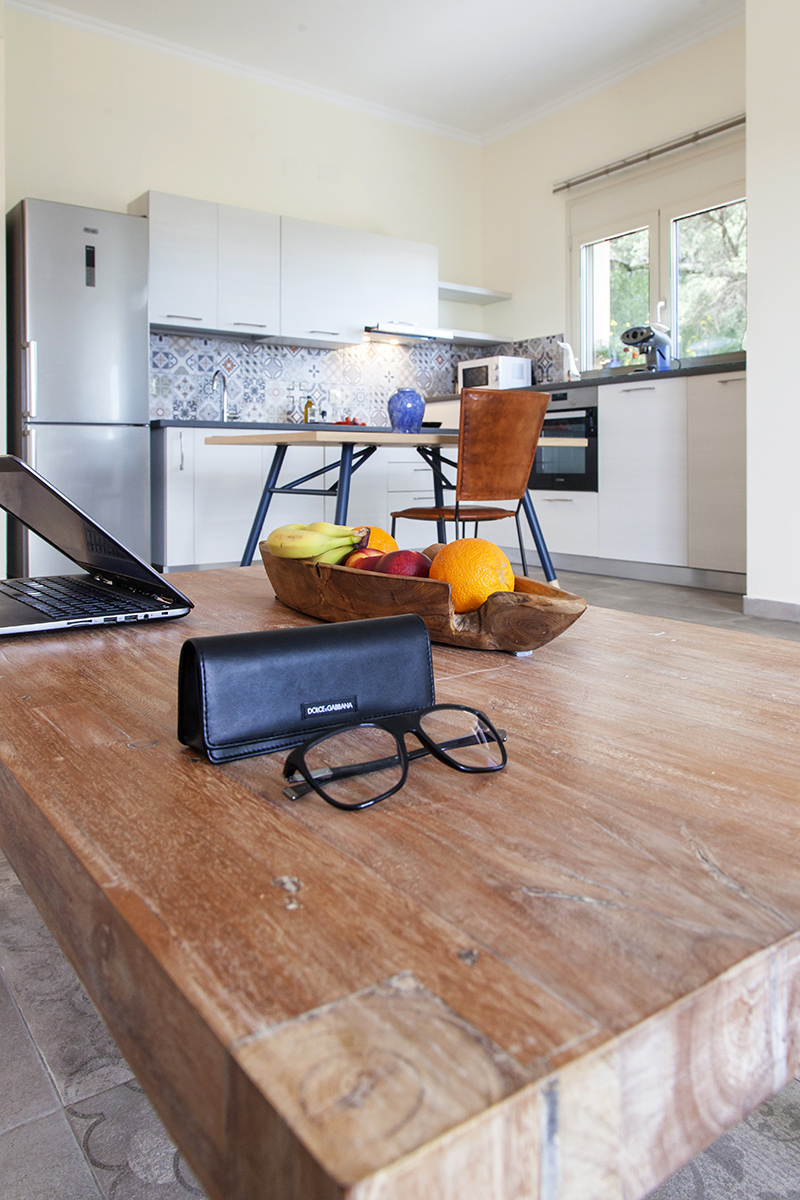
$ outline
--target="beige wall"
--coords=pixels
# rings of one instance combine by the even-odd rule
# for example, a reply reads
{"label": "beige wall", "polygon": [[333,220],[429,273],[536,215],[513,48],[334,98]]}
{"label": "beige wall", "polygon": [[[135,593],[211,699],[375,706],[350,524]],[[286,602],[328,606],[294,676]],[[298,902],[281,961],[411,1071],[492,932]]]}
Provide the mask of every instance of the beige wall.
{"label": "beige wall", "polygon": [[798,280],[800,276],[800,244],[794,235],[800,190],[800,77],[797,70],[800,51],[800,9],[794,0],[749,0],[747,9],[748,197],[748,590],[747,610],[763,615],[800,617],[800,469],[797,462],[800,443],[800,404],[794,366],[797,344]]}
{"label": "beige wall", "polygon": [[483,221],[484,285],[512,292],[514,301],[488,309],[487,331],[493,332],[498,321],[515,337],[537,336],[567,330],[566,194],[552,195],[554,183],[742,112],[745,108],[744,30],[740,27],[631,77],[579,103],[532,124],[484,149],[485,199]]}
{"label": "beige wall", "polygon": [[481,148],[292,94],[162,54],[9,9],[5,17],[8,46],[7,161],[7,208],[26,196],[124,211],[129,201],[150,188],[439,244],[442,276],[470,284],[480,275],[481,199],[478,184]]}
{"label": "beige wall", "polygon": [[[4,151],[5,131],[5,67],[4,6],[0,0],[0,197],[5,193],[5,155]],[[0,579],[6,576],[6,521],[0,518]],[[6,337],[0,337],[0,390],[5,395],[6,367]],[[0,290],[0,329],[5,329],[6,294],[4,285]],[[0,454],[6,451],[6,424],[4,419],[0,424]],[[5,279],[5,237],[0,246],[0,278]]]}

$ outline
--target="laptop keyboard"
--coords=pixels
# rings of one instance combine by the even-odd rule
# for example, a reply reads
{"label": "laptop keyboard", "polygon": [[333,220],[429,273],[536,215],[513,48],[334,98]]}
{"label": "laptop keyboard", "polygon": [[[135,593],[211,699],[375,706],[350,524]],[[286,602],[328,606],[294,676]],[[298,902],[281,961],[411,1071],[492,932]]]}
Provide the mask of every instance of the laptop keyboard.
{"label": "laptop keyboard", "polygon": [[134,599],[119,598],[104,590],[79,580],[50,578],[41,580],[33,579],[0,580],[0,594],[21,602],[43,614],[54,619],[68,619],[127,613],[134,611],[153,611],[163,609],[164,605],[138,596]]}

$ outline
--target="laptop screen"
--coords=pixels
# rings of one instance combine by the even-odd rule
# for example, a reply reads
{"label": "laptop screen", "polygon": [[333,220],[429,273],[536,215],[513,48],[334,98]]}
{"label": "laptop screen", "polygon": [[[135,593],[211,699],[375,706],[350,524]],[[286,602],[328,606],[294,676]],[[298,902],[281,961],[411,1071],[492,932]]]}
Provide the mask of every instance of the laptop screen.
{"label": "laptop screen", "polygon": [[151,589],[160,579],[151,568],[111,537],[41,478],[13,456],[0,456],[0,505],[34,532],[88,571],[106,573],[145,583]]}

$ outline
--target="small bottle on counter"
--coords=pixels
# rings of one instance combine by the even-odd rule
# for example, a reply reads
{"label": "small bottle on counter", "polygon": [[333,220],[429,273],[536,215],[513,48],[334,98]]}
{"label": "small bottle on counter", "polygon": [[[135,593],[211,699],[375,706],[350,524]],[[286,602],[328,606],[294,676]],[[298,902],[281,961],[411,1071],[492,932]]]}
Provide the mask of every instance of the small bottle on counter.
{"label": "small bottle on counter", "polygon": [[311,396],[307,396],[303,411],[304,414],[303,419],[305,423],[316,423],[317,419],[316,407]]}

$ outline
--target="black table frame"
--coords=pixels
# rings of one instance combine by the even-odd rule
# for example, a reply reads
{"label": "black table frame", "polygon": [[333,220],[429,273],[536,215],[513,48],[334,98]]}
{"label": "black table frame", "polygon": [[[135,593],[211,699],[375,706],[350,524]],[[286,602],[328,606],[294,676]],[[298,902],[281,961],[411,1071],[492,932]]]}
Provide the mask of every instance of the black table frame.
{"label": "black table frame", "polygon": [[[273,457],[256,510],[240,564],[245,567],[251,565],[273,495],[291,493],[298,495],[336,496],[335,525],[346,525],[352,475],[377,451],[379,445],[368,445],[356,449],[354,442],[340,443],[340,458],[279,487],[278,481],[290,443],[276,444]],[[557,582],[556,575],[529,492],[525,491],[522,500],[522,507],[529,526],[547,583]],[[443,506],[445,489],[452,490],[454,486],[444,474],[443,461],[452,466],[457,465],[448,460],[443,460],[439,446],[415,446],[416,451],[432,470],[435,506]],[[337,468],[339,477],[325,488],[312,488],[303,486]],[[441,520],[437,522],[438,541],[446,542],[445,521]]]}

